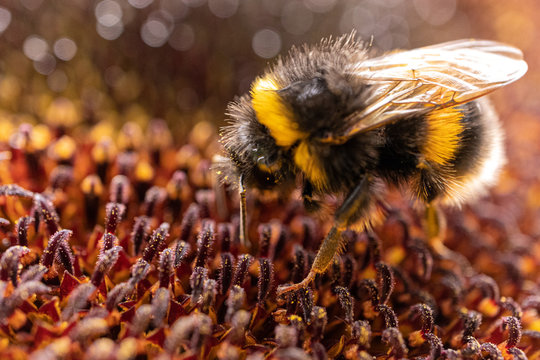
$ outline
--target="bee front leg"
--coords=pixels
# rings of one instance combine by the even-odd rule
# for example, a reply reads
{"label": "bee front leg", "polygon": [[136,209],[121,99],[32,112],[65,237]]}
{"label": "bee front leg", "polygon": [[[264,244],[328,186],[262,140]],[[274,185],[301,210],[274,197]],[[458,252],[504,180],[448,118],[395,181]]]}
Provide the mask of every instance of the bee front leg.
{"label": "bee front leg", "polygon": [[324,273],[332,262],[335,255],[341,250],[342,245],[342,232],[359,220],[367,218],[372,202],[372,190],[371,192],[372,181],[367,175],[350,193],[337,211],[334,217],[334,224],[322,243],[315,258],[310,271],[306,278],[299,283],[291,285],[280,286],[277,291],[279,295],[292,291],[307,287],[314,278],[316,274]]}

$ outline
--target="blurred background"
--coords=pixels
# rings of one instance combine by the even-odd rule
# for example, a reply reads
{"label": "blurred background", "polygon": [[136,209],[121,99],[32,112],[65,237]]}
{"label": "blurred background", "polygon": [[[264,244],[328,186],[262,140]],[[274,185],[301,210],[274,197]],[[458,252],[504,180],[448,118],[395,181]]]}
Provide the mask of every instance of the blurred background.
{"label": "blurred background", "polygon": [[[507,1],[475,0],[257,0],[73,0],[67,1],[14,0],[0,4],[0,142],[8,141],[7,135],[22,123],[41,123],[69,128],[84,135],[90,127],[116,131],[127,121],[137,123],[144,129],[150,119],[162,118],[171,127],[174,140],[181,145],[194,124],[203,120],[222,125],[226,105],[234,96],[248,91],[251,80],[280,54],[285,54],[292,45],[318,41],[322,37],[347,33],[356,28],[358,35],[382,51],[398,48],[411,48],[468,37],[500,40],[522,49],[529,64],[529,72],[523,79],[493,94],[494,103],[505,125],[510,162],[499,188],[502,193],[522,192],[535,209],[540,207],[539,171],[540,103],[538,92],[540,55],[537,48],[540,18],[540,4],[534,0]],[[530,186],[521,187],[524,181]]]}

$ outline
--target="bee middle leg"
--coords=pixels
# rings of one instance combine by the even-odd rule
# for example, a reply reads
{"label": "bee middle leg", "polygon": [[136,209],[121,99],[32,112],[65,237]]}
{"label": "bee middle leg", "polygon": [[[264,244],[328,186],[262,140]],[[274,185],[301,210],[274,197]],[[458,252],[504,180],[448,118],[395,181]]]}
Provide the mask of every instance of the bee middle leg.
{"label": "bee middle leg", "polygon": [[303,288],[307,287],[317,274],[324,273],[330,265],[335,255],[341,250],[342,245],[342,232],[359,220],[366,218],[370,209],[373,198],[371,188],[373,182],[367,175],[361,181],[349,194],[334,215],[334,224],[323,241],[320,247],[310,270],[306,278],[299,283],[288,285],[278,287],[278,295]]}

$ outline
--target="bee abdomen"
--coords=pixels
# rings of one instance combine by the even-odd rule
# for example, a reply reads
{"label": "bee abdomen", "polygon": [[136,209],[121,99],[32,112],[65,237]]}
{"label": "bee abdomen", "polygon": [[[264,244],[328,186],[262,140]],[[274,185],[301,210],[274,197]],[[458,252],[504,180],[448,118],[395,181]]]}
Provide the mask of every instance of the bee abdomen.
{"label": "bee abdomen", "polygon": [[495,182],[499,169],[503,163],[502,138],[497,119],[486,100],[469,102],[452,108],[442,109],[427,115],[425,120],[428,128],[425,141],[421,147],[421,156],[418,166],[419,172],[414,182],[418,197],[428,203],[437,200],[450,204],[458,205],[465,201],[483,194],[488,186]]}

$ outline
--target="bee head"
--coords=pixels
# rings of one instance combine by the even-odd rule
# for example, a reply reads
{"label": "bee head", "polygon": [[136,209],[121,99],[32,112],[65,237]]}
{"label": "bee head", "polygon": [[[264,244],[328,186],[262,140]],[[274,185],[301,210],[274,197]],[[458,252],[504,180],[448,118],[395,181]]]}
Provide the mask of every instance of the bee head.
{"label": "bee head", "polygon": [[291,172],[291,166],[286,153],[277,145],[266,127],[257,120],[249,96],[244,96],[229,104],[227,112],[230,124],[222,129],[221,140],[227,156],[215,161],[214,167],[223,182],[233,185],[237,185],[241,175],[246,186],[262,189],[269,189],[286,182],[290,182],[294,177]]}

